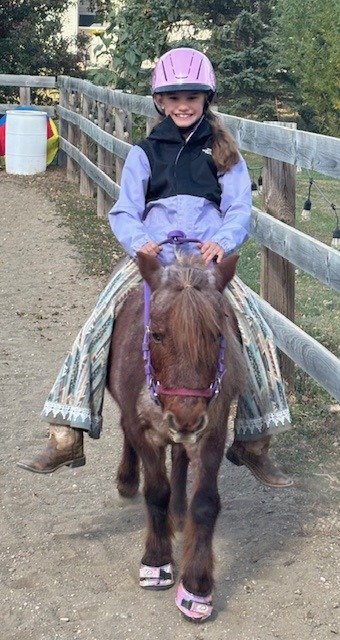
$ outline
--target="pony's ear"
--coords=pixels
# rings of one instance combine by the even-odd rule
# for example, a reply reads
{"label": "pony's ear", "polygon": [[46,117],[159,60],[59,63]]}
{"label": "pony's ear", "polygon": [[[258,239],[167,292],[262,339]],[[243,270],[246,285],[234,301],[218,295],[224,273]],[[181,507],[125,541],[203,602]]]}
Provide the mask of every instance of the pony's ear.
{"label": "pony's ear", "polygon": [[151,291],[154,291],[159,286],[161,278],[161,273],[163,268],[159,261],[156,257],[146,254],[142,252],[137,252],[138,266],[141,274],[144,280],[149,284]]}
{"label": "pony's ear", "polygon": [[235,274],[236,270],[236,265],[240,255],[234,254],[227,257],[222,260],[221,263],[215,265],[214,271],[216,279],[216,286],[219,291],[222,292],[228,283],[231,281]]}

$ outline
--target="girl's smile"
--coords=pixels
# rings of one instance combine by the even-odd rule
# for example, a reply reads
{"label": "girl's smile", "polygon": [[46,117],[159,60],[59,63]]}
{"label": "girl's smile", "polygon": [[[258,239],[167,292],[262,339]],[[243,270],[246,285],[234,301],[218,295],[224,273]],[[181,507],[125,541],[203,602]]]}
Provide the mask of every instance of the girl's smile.
{"label": "girl's smile", "polygon": [[175,92],[164,93],[155,95],[156,102],[161,108],[166,116],[170,116],[178,127],[189,127],[197,121],[202,116],[206,99],[206,95],[204,92],[186,91],[177,91]]}

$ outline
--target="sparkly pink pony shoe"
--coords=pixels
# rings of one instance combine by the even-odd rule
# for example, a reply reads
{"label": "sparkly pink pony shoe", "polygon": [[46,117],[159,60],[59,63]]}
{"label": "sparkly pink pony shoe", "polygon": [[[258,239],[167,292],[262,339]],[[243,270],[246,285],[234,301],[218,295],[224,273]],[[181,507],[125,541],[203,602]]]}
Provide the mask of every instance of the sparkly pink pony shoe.
{"label": "sparkly pink pony shoe", "polygon": [[178,587],[176,598],[176,604],[177,606],[187,619],[198,622],[206,619],[211,616],[213,610],[212,603],[212,594],[204,597],[192,594],[184,588],[182,581]]}
{"label": "sparkly pink pony shoe", "polygon": [[147,565],[141,564],[140,571],[140,579],[139,584],[142,588],[159,590],[163,589],[167,589],[174,585],[174,581],[172,564],[171,563],[158,567],[152,567]]}

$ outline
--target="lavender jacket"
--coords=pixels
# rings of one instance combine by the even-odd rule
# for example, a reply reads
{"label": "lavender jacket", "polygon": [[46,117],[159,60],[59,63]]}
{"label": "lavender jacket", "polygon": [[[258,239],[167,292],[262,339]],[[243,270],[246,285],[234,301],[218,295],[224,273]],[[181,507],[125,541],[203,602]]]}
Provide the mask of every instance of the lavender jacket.
{"label": "lavender jacket", "polygon": [[[167,118],[154,128],[149,137],[130,150],[123,169],[119,199],[109,212],[110,224],[113,232],[128,254],[134,257],[144,244],[150,241],[162,242],[170,231],[181,230],[189,237],[203,241],[212,240],[221,245],[227,255],[234,252],[245,242],[249,234],[252,199],[250,179],[246,164],[243,158],[225,174],[219,174],[211,158],[212,133],[209,121],[204,116],[185,142],[171,118]],[[158,257],[164,265],[174,260],[174,247],[166,244]],[[195,243],[181,246],[183,251],[199,252]]]}

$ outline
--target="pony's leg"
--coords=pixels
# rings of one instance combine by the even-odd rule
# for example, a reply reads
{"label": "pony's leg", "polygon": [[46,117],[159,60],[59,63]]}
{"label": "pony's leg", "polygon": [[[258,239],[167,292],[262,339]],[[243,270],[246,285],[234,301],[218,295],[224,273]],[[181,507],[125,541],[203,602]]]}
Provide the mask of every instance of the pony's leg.
{"label": "pony's leg", "polygon": [[116,477],[117,488],[120,495],[126,498],[131,498],[136,495],[139,487],[139,475],[140,468],[138,455],[133,447],[129,442],[125,434],[124,433],[123,451],[121,460]]}
{"label": "pony's leg", "polygon": [[170,511],[176,530],[181,531],[184,529],[185,520],[187,511],[187,495],[186,491],[187,475],[189,460],[185,450],[182,444],[172,444],[171,456],[172,460],[170,484],[171,486]]}
{"label": "pony's leg", "polygon": [[145,547],[140,573],[140,586],[147,588],[161,589],[170,587],[174,584],[172,565],[172,541],[173,529],[169,511],[170,493],[170,484],[167,477],[165,462],[165,448],[153,450],[150,446],[148,451],[144,449],[141,453],[144,469],[144,493],[147,510],[147,531]]}
{"label": "pony's leg", "polygon": [[205,595],[213,590],[213,563],[212,538],[216,522],[220,509],[220,500],[217,488],[216,479],[211,468],[210,476],[202,477],[194,493],[190,506],[188,514],[188,521],[185,531],[185,536],[184,551],[182,569],[182,580],[186,589],[195,594],[200,595]]}
{"label": "pony's leg", "polygon": [[188,619],[203,620],[210,616],[212,612],[212,592],[214,584],[213,573],[213,559],[212,540],[216,522],[220,509],[220,499],[217,486],[217,477],[224,450],[226,434],[224,429],[220,429],[220,433],[214,432],[207,437],[203,437],[198,446],[195,454],[190,453],[190,460],[192,464],[194,475],[193,492],[184,533],[184,549],[181,573],[181,582],[177,591],[176,604]]}

